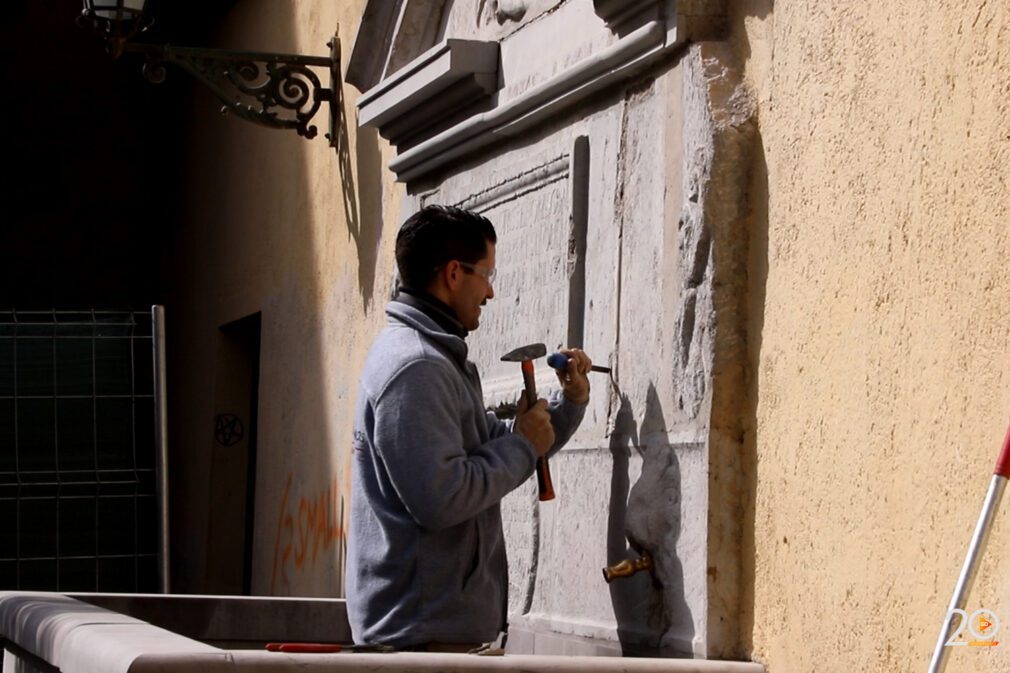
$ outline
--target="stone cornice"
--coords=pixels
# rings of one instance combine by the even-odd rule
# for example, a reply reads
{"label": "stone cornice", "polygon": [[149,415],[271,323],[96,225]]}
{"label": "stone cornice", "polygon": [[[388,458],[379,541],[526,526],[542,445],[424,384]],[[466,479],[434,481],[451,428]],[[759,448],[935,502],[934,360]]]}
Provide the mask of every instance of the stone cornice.
{"label": "stone cornice", "polygon": [[361,96],[357,103],[360,125],[377,127],[381,135],[395,144],[407,142],[459,110],[490,95],[498,88],[498,70],[499,48],[497,43],[468,40],[447,39],[425,52],[395,74],[384,80]]}
{"label": "stone cornice", "polygon": [[591,94],[631,76],[680,44],[676,30],[670,30],[663,21],[652,21],[625,36],[606,49],[577,63],[549,80],[492,110],[472,116],[399,154],[389,165],[402,183],[412,181],[452,161],[504,137],[512,136],[584,99]]}

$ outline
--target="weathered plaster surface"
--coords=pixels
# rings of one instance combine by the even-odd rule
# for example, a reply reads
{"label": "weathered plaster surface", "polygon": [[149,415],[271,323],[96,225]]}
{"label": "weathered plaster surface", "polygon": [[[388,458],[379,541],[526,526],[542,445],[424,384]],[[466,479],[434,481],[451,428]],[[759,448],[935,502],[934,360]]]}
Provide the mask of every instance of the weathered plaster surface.
{"label": "weathered plaster surface", "polygon": [[[345,86],[339,149],[333,150],[321,137],[311,141],[214,114],[214,103],[199,98],[194,104],[191,172],[186,176],[188,197],[177,241],[178,258],[188,263],[166,309],[171,341],[169,357],[179,376],[168,384],[177,394],[171,401],[174,571],[176,589],[189,592],[214,591],[205,574],[207,556],[234,542],[233,538],[208,537],[207,523],[226,475],[212,474],[213,431],[215,376],[229,376],[216,360],[219,326],[258,311],[262,312],[260,396],[253,575],[254,594],[334,596],[341,593],[343,526],[340,520],[349,482],[347,446],[360,366],[371,339],[385,321],[382,310],[389,290],[392,264],[390,222],[397,221],[399,189],[382,172],[388,150],[372,130],[359,130],[354,121],[355,89]],[[363,3],[260,2],[237,5],[224,20],[215,46],[323,54],[337,24],[345,50],[352,42]]]}
{"label": "weathered plaster surface", "polygon": [[[769,1],[734,3],[733,36],[759,106],[761,151],[755,164],[755,188],[768,196],[754,206],[752,323],[761,336],[750,345],[757,376],[755,424],[748,430],[757,452],[755,520],[753,652],[772,671],[925,671],[974,525],[1010,411],[1010,280],[1004,270],[1010,249],[1006,168],[1010,160],[1010,99],[1008,92],[1010,10],[1006,4],[975,0],[957,3],[813,3]],[[967,609],[992,608],[1006,623],[1010,609],[1010,526],[1004,502]],[[996,648],[962,647],[953,652],[948,671],[1010,671],[1005,642]]]}

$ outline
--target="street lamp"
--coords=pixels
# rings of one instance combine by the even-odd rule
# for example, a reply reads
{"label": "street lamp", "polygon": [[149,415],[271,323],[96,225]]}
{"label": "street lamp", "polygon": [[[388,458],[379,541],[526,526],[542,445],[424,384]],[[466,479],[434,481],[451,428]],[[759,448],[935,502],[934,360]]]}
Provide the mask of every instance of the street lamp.
{"label": "street lamp", "polygon": [[[222,113],[233,113],[246,120],[273,128],[295,129],[302,137],[312,138],[317,135],[317,128],[309,123],[323,102],[329,103],[330,131],[326,135],[332,147],[336,146],[337,107],[340,103],[340,40],[335,34],[326,45],[330,48],[330,57],[238,51],[157,45],[132,40],[154,24],[145,0],[84,0],[84,8],[78,23],[90,27],[105,39],[107,52],[115,59],[125,52],[142,54],[147,58],[142,72],[149,81],[160,84],[166,77],[166,65],[173,64],[185,70],[208,87],[223,104]],[[329,69],[331,88],[323,88],[314,68]]]}

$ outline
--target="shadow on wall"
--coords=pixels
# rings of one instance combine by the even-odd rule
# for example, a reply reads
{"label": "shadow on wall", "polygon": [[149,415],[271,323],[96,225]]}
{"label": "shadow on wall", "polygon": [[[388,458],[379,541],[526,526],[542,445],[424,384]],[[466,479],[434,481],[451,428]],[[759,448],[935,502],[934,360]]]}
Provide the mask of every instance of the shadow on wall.
{"label": "shadow on wall", "polygon": [[[760,369],[769,264],[769,198],[768,169],[762,134],[761,113],[759,108],[753,149],[747,200],[746,227],[748,238],[746,316],[747,366],[747,398],[742,414],[743,439],[740,466],[741,473],[740,486],[743,492],[741,533],[740,650],[739,655],[748,658],[752,656],[755,619],[756,546],[755,539],[758,433],[757,419],[760,391]],[[769,45],[752,45],[745,23],[746,18],[773,22],[774,0],[755,0],[751,2],[733,3],[731,10],[731,33],[735,50],[741,62],[751,62],[755,46],[769,50]]]}
{"label": "shadow on wall", "polygon": [[769,20],[773,14],[774,6],[774,0],[749,0],[745,2],[734,2],[730,11],[731,19],[731,34],[735,37],[734,46],[742,63],[747,62],[753,55],[747,32],[743,22],[743,18],[752,18],[760,20]]}
{"label": "shadow on wall", "polygon": [[755,591],[756,559],[755,538],[758,436],[757,415],[760,390],[759,379],[769,263],[768,167],[759,127],[756,136],[749,199],[750,212],[748,219],[749,230],[747,320],[747,402],[742,419],[744,432],[741,460],[741,484],[744,494],[743,520],[741,524],[741,556],[740,643],[743,655],[749,657],[753,649],[753,634],[755,618],[754,595]]}
{"label": "shadow on wall", "polygon": [[[686,601],[682,565],[674,550],[681,531],[681,472],[674,449],[668,442],[663,410],[654,386],[649,386],[641,428],[637,427],[629,398],[622,393],[610,443],[613,465],[608,525],[607,562],[611,565],[649,553],[653,558],[654,570],[612,581],[610,591],[622,649],[626,656],[691,656],[695,622]],[[641,478],[630,487],[629,465],[632,447],[639,452],[643,460]]]}
{"label": "shadow on wall", "polygon": [[[355,243],[358,262],[358,286],[363,308],[367,314],[371,307],[375,278],[378,250],[382,229],[382,171],[377,130],[373,128],[358,127],[356,152],[352,160],[348,136],[348,119],[342,90],[338,89],[339,100],[334,103],[339,110],[337,150],[341,179],[342,199],[348,230]],[[364,189],[359,191],[356,186],[355,173],[357,177],[357,184],[364,185]]]}

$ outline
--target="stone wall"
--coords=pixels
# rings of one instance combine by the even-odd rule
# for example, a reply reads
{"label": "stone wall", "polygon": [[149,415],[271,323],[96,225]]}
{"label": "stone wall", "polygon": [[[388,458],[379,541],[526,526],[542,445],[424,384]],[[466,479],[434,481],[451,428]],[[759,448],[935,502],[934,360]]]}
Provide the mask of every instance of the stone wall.
{"label": "stone wall", "polygon": [[[360,116],[399,146],[390,167],[408,187],[402,218],[425,203],[453,203],[486,214],[498,229],[496,294],[471,341],[471,357],[482,371],[487,405],[509,413],[522,387],[517,366],[499,362],[501,354],[529,342],[582,345],[596,361],[614,367],[613,379],[597,375],[586,420],[567,448],[551,460],[557,500],[538,504],[532,481],[504,501],[510,560],[510,649],[521,652],[660,654],[670,656],[735,657],[740,655],[741,534],[748,482],[740,477],[745,396],[746,216],[754,113],[730,49],[710,38],[720,17],[712,7],[687,16],[672,2],[523,2],[490,4],[476,17],[468,3],[429,4],[434,32],[417,20],[416,3],[402,3],[399,18],[363,22],[348,77],[363,88]],[[483,67],[470,73],[454,56],[465,40],[494,44],[500,52],[496,86],[488,86]],[[398,95],[429,111],[450,82],[465,82],[472,98],[408,127],[411,111],[398,103]],[[654,558],[654,571],[604,584],[600,569],[643,553]],[[552,372],[541,363],[537,385],[542,393],[558,386]],[[384,57],[374,51],[381,44],[391,45]]]}

